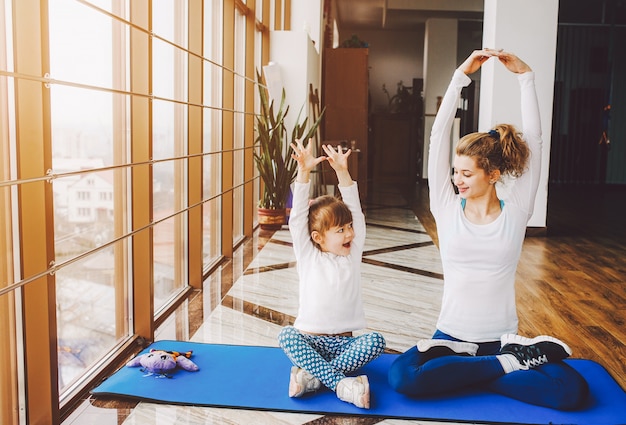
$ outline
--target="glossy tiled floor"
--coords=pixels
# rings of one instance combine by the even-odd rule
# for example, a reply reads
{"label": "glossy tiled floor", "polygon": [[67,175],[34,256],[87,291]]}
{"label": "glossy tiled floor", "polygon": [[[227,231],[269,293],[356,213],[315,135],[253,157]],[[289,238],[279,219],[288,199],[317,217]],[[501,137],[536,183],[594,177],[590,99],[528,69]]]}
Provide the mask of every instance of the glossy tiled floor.
{"label": "glossy tiled floor", "polygon": [[[212,343],[277,346],[277,335],[282,326],[293,323],[297,309],[297,274],[288,231],[286,227],[274,233],[257,231],[254,237],[239,248],[232,260],[225,264],[205,282],[204,290],[197,293],[159,329],[155,339],[173,339]],[[370,329],[382,332],[386,338],[388,352],[401,352],[415,344],[417,340],[431,335],[436,321],[442,290],[441,264],[436,246],[405,200],[396,192],[372,194],[366,207],[367,237],[362,272],[365,309]],[[352,425],[381,424],[387,425],[437,423],[360,417],[338,417],[276,412],[177,406],[88,398],[64,421],[64,425],[173,424],[332,424]]]}

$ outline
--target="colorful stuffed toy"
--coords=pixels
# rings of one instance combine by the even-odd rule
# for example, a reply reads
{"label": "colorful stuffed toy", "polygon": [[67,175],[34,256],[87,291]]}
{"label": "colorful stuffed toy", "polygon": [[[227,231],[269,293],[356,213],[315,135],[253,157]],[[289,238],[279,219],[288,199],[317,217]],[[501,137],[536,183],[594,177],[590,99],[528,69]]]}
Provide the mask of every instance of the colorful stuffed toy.
{"label": "colorful stuffed toy", "polygon": [[151,349],[150,351],[134,358],[125,365],[131,367],[141,366],[142,372],[148,372],[145,376],[157,375],[158,378],[166,377],[170,378],[169,372],[173,372],[178,366],[187,371],[198,371],[199,369],[195,363],[189,359],[192,355],[192,351],[181,353],[174,351],[170,351]]}

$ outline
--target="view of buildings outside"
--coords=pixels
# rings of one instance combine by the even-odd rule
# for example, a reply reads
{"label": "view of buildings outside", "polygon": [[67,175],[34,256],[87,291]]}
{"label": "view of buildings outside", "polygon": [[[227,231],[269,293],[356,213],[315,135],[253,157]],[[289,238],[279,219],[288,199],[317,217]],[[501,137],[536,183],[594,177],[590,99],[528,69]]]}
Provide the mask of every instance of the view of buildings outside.
{"label": "view of buildings outside", "polygon": [[[59,386],[62,391],[131,332],[129,309],[130,238],[111,242],[130,231],[129,197],[130,167],[101,169],[129,164],[129,95],[114,93],[108,89],[128,91],[127,71],[113,77],[115,59],[128,68],[128,27],[99,10],[76,0],[56,0],[49,5],[50,51],[50,77],[70,84],[50,84],[52,127],[52,173],[54,177],[51,181],[54,199],[55,257],[56,265],[70,261],[55,273],[57,308],[57,328],[59,352]],[[154,228],[154,261],[155,305],[163,304],[174,290],[174,242],[180,219],[164,220]],[[153,166],[153,215],[155,219],[172,215],[181,204],[173,202],[174,170],[185,160],[177,160]],[[166,116],[154,116],[154,155],[164,158],[180,155],[174,145],[185,141],[175,138],[171,109],[166,107],[161,109]],[[168,36],[177,2],[171,0],[160,0],[158,11],[154,13],[155,27]],[[172,72],[161,70],[155,77],[155,87],[168,87],[173,84]],[[113,14],[111,1],[94,0],[93,4]],[[174,98],[167,93],[163,97]]]}

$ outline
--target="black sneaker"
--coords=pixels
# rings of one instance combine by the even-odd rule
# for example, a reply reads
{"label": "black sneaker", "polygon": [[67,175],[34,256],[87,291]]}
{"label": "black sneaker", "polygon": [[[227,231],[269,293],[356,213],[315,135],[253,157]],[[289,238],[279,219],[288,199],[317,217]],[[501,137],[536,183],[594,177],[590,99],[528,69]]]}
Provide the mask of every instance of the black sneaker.
{"label": "black sneaker", "polygon": [[572,353],[571,349],[563,342],[553,337],[547,336],[538,336],[532,339],[513,334],[506,334],[501,337],[501,354],[513,354],[519,362],[523,369],[530,369],[546,363],[559,361],[569,357]]}

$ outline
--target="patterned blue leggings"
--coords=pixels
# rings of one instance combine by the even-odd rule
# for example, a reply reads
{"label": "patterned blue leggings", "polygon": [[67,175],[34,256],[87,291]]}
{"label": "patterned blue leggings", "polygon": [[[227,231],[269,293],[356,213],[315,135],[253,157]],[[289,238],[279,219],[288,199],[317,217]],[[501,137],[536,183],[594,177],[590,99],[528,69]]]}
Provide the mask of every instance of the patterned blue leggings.
{"label": "patterned blue leggings", "polygon": [[304,333],[292,326],[286,326],[280,332],[278,338],[279,344],[293,364],[305,370],[315,376],[327,387],[334,391],[339,381],[349,373],[359,369],[382,353],[386,344],[384,337],[379,333],[373,332],[358,336],[320,336]]}

